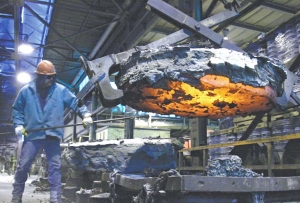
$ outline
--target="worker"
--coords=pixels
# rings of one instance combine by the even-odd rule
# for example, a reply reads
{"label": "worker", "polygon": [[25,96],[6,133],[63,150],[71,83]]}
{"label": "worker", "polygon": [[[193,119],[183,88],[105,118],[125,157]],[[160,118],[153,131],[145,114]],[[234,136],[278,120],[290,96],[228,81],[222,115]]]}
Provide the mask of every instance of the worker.
{"label": "worker", "polygon": [[22,202],[22,196],[27,178],[27,174],[35,157],[41,148],[43,148],[47,158],[49,175],[48,179],[50,187],[50,203],[61,203],[61,155],[60,142],[63,136],[63,128],[54,128],[46,130],[34,131],[29,130],[49,127],[64,126],[64,109],[70,108],[76,111],[83,119],[82,121],[84,126],[89,127],[93,122],[91,114],[85,105],[81,104],[74,94],[70,92],[67,88],[62,85],[55,82],[56,76],[56,71],[53,63],[47,60],[42,60],[37,66],[36,71],[37,75],[36,79],[32,81],[28,84],[21,88],[13,105],[12,116],[16,134],[20,139],[24,139],[22,146],[21,153],[14,179],[12,195],[12,203],[18,203]]}

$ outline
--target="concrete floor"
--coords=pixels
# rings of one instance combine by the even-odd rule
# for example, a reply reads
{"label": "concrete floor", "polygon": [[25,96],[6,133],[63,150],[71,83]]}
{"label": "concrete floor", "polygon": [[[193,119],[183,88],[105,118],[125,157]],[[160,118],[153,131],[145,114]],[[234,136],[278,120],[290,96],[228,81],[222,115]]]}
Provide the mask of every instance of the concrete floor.
{"label": "concrete floor", "polygon": [[[25,190],[24,192],[22,201],[25,203],[49,203],[49,195],[50,197],[49,191],[35,191],[36,187],[36,186],[30,184],[33,180],[37,180],[39,176],[35,175],[31,175],[28,179],[26,183]],[[13,186],[12,188],[13,179],[13,175],[9,175],[5,173],[0,173],[0,203],[10,203],[12,196],[12,192]]]}

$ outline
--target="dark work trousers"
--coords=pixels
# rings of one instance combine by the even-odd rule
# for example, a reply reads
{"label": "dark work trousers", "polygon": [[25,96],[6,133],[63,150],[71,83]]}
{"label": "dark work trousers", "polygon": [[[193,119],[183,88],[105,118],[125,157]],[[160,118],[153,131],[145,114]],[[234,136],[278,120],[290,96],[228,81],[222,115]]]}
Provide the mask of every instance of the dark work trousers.
{"label": "dark work trousers", "polygon": [[25,183],[27,179],[27,175],[34,160],[41,147],[43,147],[47,158],[48,164],[48,168],[49,174],[48,179],[50,187],[50,202],[55,202],[61,203],[61,170],[60,172],[61,164],[61,156],[60,141],[58,138],[48,137],[48,135],[46,139],[32,140],[24,141],[23,144],[19,162],[17,168],[14,179],[13,188],[14,188],[12,193],[13,197],[20,196],[21,198],[24,191]]}

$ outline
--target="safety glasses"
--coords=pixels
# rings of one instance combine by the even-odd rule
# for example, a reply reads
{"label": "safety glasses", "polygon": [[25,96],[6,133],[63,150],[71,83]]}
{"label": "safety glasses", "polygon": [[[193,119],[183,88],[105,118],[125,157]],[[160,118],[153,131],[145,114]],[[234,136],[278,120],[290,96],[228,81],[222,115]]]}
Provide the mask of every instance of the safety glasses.
{"label": "safety glasses", "polygon": [[47,74],[46,79],[55,79],[56,78],[56,74],[54,75],[48,75]]}

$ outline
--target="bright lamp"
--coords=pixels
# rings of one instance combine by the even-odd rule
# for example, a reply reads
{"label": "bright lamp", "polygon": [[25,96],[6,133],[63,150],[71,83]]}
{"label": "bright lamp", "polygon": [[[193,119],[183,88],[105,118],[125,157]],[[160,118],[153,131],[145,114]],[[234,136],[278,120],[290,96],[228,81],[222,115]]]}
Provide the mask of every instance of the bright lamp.
{"label": "bright lamp", "polygon": [[31,80],[31,77],[28,73],[24,72],[20,72],[17,76],[18,83],[19,82],[24,84],[27,83]]}

